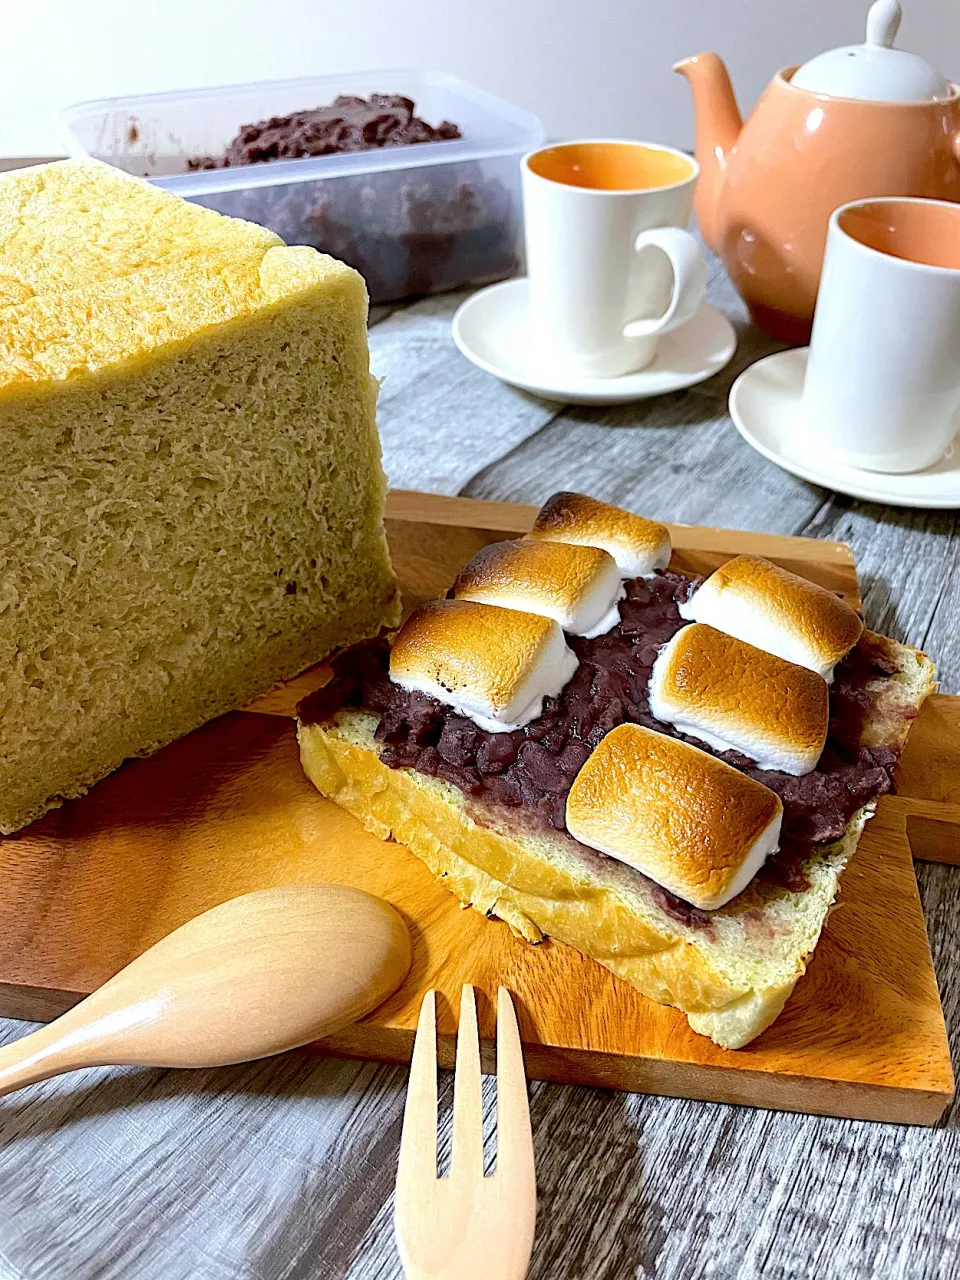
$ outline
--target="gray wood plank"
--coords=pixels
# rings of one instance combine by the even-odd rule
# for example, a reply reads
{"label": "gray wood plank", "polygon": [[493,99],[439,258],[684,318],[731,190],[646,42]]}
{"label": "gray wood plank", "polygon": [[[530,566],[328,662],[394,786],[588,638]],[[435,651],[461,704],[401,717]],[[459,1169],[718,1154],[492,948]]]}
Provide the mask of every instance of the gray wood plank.
{"label": "gray wood plank", "polygon": [[535,433],[558,412],[558,407],[507,387],[460,357],[450,335],[450,322],[457,307],[467,294],[460,293],[423,299],[378,324],[370,333],[371,365],[374,374],[383,379],[378,415],[386,472],[391,486],[455,494],[477,471]]}
{"label": "gray wood plank", "polygon": [[467,496],[538,504],[557,489],[572,489],[592,493],[655,518],[753,530],[792,529],[809,523],[828,497],[825,491],[783,472],[755,453],[741,440],[718,400],[695,390],[610,409],[567,408],[537,434],[479,472],[460,492]]}
{"label": "gray wood plank", "polygon": [[856,556],[866,619],[874,629],[929,650],[937,665],[943,692],[960,692],[960,523],[955,513],[914,511],[876,506],[835,495],[808,523],[791,531],[809,536],[830,538],[850,543]]}
{"label": "gray wood plank", "polygon": [[206,1278],[343,1276],[365,1230],[391,1190],[406,1074],[393,1068],[285,1054],[278,1059],[239,1068],[183,1073],[145,1070],[91,1071],[38,1086],[0,1102],[0,1275],[56,1280]]}

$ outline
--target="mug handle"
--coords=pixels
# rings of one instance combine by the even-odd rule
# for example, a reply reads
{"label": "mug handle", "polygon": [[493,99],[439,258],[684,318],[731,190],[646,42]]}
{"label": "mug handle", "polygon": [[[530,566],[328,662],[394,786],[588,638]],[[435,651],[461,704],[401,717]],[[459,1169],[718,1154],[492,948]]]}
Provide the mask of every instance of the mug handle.
{"label": "mug handle", "polygon": [[661,316],[630,321],[623,327],[623,336],[630,338],[651,336],[668,332],[691,320],[702,304],[706,288],[707,266],[695,237],[681,228],[665,227],[649,229],[638,234],[634,243],[634,249],[638,254],[650,249],[657,249],[668,258],[673,272],[673,289],[668,307]]}

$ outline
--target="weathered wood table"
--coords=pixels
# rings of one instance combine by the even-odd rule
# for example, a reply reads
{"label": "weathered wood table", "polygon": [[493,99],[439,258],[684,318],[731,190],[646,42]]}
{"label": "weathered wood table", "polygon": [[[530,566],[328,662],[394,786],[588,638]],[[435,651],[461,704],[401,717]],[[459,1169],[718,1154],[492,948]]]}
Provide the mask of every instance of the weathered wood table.
{"label": "weathered wood table", "polygon": [[[399,1069],[293,1055],[247,1067],[191,1073],[139,1070],[91,1071],[0,1100],[0,1277],[4,1280],[122,1280],[384,1280],[401,1275],[391,1232],[392,1189],[407,1073]],[[934,1132],[534,1083],[531,1098],[540,1192],[538,1236],[531,1276],[553,1280],[693,1280],[697,1277],[939,1277],[960,1276],[960,1107]],[[708,296],[737,321],[741,346],[729,370],[691,391],[618,409],[561,409],[498,384],[461,358],[450,341],[449,322],[461,296],[443,297],[373,315],[373,369],[385,378],[379,412],[387,472],[393,486],[538,504],[555,489],[575,487],[657,518],[845,540],[856,550],[869,625],[926,648],[938,661],[944,691],[960,692],[960,532],[956,513],[907,512],[857,502],[798,481],[757,456],[739,438],[726,415],[726,395],[737,372],[774,347],[754,329],[716,266]],[[918,863],[918,874],[955,1060],[960,1041],[960,868]],[[0,1021],[0,1040],[23,1035],[26,1024]],[[487,1121],[492,1126],[493,1081],[486,1081]],[[449,1110],[450,1077],[441,1086]]]}

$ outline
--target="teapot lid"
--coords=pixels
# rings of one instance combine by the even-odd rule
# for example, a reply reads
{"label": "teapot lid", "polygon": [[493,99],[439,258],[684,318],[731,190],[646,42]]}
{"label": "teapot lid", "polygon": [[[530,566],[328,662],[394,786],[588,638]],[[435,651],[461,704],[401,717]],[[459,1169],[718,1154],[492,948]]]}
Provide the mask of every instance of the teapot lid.
{"label": "teapot lid", "polygon": [[951,84],[921,57],[892,47],[902,16],[899,0],[875,0],[868,13],[865,43],[837,48],[816,56],[798,69],[791,78],[793,86],[819,94],[872,101],[905,102],[931,101],[949,97]]}

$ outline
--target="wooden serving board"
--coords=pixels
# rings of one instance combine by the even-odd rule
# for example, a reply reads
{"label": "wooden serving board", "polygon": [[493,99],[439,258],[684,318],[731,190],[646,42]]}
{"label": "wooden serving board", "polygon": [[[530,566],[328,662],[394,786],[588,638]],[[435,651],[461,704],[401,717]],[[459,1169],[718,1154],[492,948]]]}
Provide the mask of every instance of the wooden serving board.
{"label": "wooden serving board", "polygon": [[[656,1005],[571,948],[549,941],[535,948],[515,938],[505,925],[464,910],[401,845],[383,844],[314,790],[301,773],[292,716],[298,698],[326,678],[319,667],[143,761],[130,762],[80,800],[68,803],[18,835],[0,840],[0,1015],[43,1020],[62,1012],[179,923],[229,897],[263,886],[328,880],[362,887],[392,902],[405,916],[416,942],[412,973],[397,995],[360,1024],[316,1047],[323,1052],[395,1062],[409,1060],[421,995],[431,985],[439,990],[440,1059],[452,1066],[458,992],[464,981],[479,987],[484,1053],[491,1053],[494,1025],[491,999],[501,983],[516,994],[528,1072],[532,1077],[783,1109],[920,1124],[934,1124],[954,1092],[948,1045],[908,843],[908,829],[922,856],[958,861],[959,810],[949,784],[960,760],[960,699],[936,697],[921,717],[903,764],[901,795],[883,799],[843,880],[842,893],[806,974],[777,1023],[747,1048],[731,1053],[692,1033],[679,1012]],[[488,541],[529,528],[535,509],[397,492],[388,505],[388,533],[407,608],[442,593],[468,558]],[[703,573],[740,551],[761,553],[857,601],[856,573],[849,548],[837,543],[676,526],[674,566]]]}

